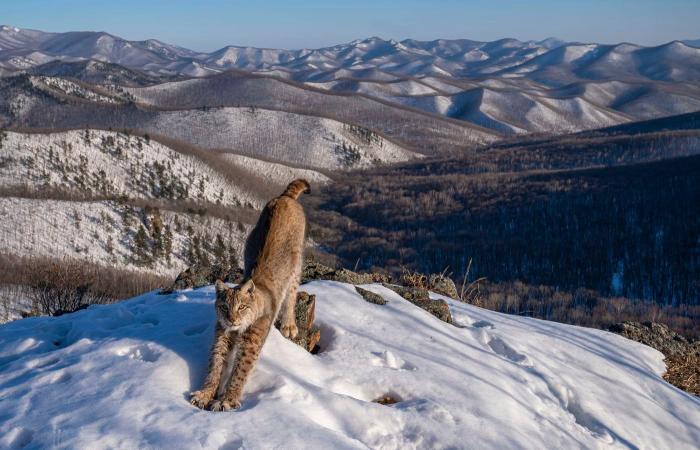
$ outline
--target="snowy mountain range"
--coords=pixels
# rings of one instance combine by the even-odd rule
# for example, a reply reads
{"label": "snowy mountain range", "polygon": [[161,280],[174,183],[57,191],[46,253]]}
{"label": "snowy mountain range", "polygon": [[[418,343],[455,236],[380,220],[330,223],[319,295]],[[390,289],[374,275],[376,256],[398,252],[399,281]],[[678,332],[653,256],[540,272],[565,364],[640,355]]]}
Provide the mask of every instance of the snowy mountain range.
{"label": "snowy mountain range", "polygon": [[155,40],[129,41],[105,32],[80,32],[52,33],[2,26],[0,30],[0,60],[6,69],[23,69],[57,59],[70,61],[88,59],[109,62],[155,74],[178,74],[200,76],[232,69],[267,72],[301,81],[322,81],[344,78],[387,80],[397,76],[445,76],[453,78],[468,78],[498,76],[532,78],[553,86],[579,79],[597,80],[623,75],[633,79],[665,81],[698,81],[700,77],[700,50],[691,47],[693,41],[686,43],[675,41],[655,47],[646,47],[625,43],[614,45],[571,43],[552,38],[541,41],[521,41],[514,39],[503,39],[491,42],[472,41],[467,39],[423,41],[408,39],[399,42],[375,37],[323,48],[291,50],[228,46],[209,53],[197,52]]}
{"label": "snowy mountain range", "polygon": [[[0,28],[0,74],[15,76],[20,73],[75,78],[88,83],[110,84],[133,88],[158,85],[159,94],[171,89],[181,92],[182,79],[209,76],[238,70],[238,77],[257,77],[257,84],[275,84],[275,90],[290,90],[283,83],[324,92],[360,95],[401,107],[459,120],[489,129],[496,135],[535,132],[571,132],[700,110],[700,48],[693,47],[693,41],[674,41],[654,48],[625,43],[614,45],[572,43],[551,38],[541,41],[520,41],[513,39],[483,42],[469,40],[397,41],[375,37],[318,49],[287,50],[229,46],[210,53],[197,52],[155,40],[128,41],[104,32],[49,33],[4,26]],[[263,107],[270,90],[256,99],[245,98],[246,103]],[[243,101],[228,94],[229,101],[219,106],[235,106]],[[488,137],[478,136],[469,139],[484,140]],[[209,92],[216,98],[220,92]]]}

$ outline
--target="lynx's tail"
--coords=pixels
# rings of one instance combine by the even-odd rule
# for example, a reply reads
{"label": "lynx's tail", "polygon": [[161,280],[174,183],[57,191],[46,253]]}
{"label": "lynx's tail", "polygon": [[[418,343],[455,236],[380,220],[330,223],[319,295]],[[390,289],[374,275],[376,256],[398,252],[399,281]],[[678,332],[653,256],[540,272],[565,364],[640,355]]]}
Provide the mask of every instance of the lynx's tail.
{"label": "lynx's tail", "polygon": [[283,195],[290,197],[296,200],[303,193],[310,193],[310,184],[306,180],[302,179],[298,179],[291,182],[283,193]]}

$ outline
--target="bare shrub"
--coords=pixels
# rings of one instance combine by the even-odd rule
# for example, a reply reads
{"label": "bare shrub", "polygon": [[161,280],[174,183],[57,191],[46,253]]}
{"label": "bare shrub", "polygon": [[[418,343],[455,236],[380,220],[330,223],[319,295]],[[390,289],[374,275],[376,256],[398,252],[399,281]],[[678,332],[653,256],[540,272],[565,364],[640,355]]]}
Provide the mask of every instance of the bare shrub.
{"label": "bare shrub", "polygon": [[33,289],[31,296],[38,311],[43,314],[54,315],[59,315],[85,308],[90,304],[108,303],[109,297],[107,293],[94,287],[98,275],[95,270],[88,270],[81,264],[75,261],[63,261],[61,262],[52,262],[36,271],[35,277],[30,285]]}
{"label": "bare shrub", "polygon": [[429,289],[429,281],[428,277],[424,274],[415,271],[411,271],[405,267],[401,267],[401,274],[399,280],[400,284],[410,287],[425,289]]}
{"label": "bare shrub", "polygon": [[62,259],[19,257],[14,255],[0,254],[0,266],[5,267],[0,273],[0,285],[20,285],[27,286],[29,291],[27,294],[32,301],[34,309],[30,314],[45,314],[54,315],[58,312],[63,313],[73,311],[90,304],[110,303],[144,293],[165,286],[171,281],[169,277],[161,276],[143,272],[117,269],[99,265],[89,261],[70,259]]}

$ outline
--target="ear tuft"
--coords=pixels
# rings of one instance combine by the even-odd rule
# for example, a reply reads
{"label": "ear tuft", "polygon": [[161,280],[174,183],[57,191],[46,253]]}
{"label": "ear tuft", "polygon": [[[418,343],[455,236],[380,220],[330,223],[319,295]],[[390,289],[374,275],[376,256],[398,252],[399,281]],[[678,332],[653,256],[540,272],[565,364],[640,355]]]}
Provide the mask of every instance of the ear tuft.
{"label": "ear tuft", "polygon": [[225,283],[220,280],[217,280],[215,284],[216,293],[219,294],[226,292],[229,288],[227,287]]}
{"label": "ear tuft", "polygon": [[252,279],[249,279],[240,285],[240,289],[251,294],[255,291],[255,285]]}

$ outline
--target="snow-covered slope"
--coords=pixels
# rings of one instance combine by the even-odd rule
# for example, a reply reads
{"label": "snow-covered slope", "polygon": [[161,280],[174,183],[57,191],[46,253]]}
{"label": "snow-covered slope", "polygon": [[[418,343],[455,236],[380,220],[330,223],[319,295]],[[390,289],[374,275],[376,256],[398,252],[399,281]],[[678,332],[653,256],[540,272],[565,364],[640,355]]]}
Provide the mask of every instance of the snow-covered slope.
{"label": "snow-covered slope", "polygon": [[238,166],[246,169],[271,183],[279,183],[280,180],[293,180],[299,178],[303,178],[313,184],[325,184],[331,181],[329,177],[317,171],[307,169],[303,169],[283,164],[270,162],[231,153],[225,153],[220,156],[225,160],[229,161]]}
{"label": "snow-covered slope", "polygon": [[180,153],[158,142],[122,133],[98,130],[81,130],[56,133],[34,134],[7,132],[0,143],[0,187],[29,186],[36,188],[59,188],[90,192],[96,195],[125,196],[133,198],[156,198],[174,200],[192,200],[229,205],[249,204],[261,208],[267,200],[256,193],[254,187],[236,183],[225,176],[225,170],[217,171],[208,164],[192,155]]}
{"label": "snow-covered slope", "polygon": [[[313,282],[302,287],[317,296],[317,320],[322,332],[321,353],[312,356],[273,330],[245,392],[241,410],[224,413],[204,412],[188,404],[188,393],[202,382],[214,326],[213,287],[161,296],[150,293],[115,305],[95,307],[62,317],[26,319],[0,326],[0,392],[4,393],[0,415],[0,445],[4,448],[346,448],[515,448],[620,448],[691,449],[700,441],[700,400],[663,382],[661,353],[607,332],[499,314],[449,300],[456,327],[446,324],[376,284],[367,287],[390,301],[384,306],[367,303],[348,285],[332,282]],[[388,407],[371,401],[387,394],[400,401]]]}
{"label": "snow-covered slope", "polygon": [[149,122],[139,124],[135,120],[129,123],[130,127],[142,127],[153,132],[211,149],[231,148],[238,152],[254,157],[259,157],[312,168],[331,169],[342,169],[366,167],[376,164],[406,161],[418,155],[376,135],[376,139],[366,139],[350,126],[334,120],[311,116],[253,108],[227,108],[200,110],[189,110],[157,113]]}
{"label": "snow-covered slope", "polygon": [[[83,261],[113,268],[147,272],[173,277],[192,264],[192,254],[203,250],[209,257],[217,251],[232,254],[240,260],[249,227],[233,220],[190,213],[163,210],[157,212],[112,201],[71,201],[0,197],[0,213],[5,219],[0,222],[0,247],[3,253],[21,257],[54,258]],[[162,228],[160,232],[169,243],[155,253],[153,232],[156,215]],[[145,230],[148,243],[141,251],[136,244],[138,229]],[[217,238],[227,247],[218,249]]]}

